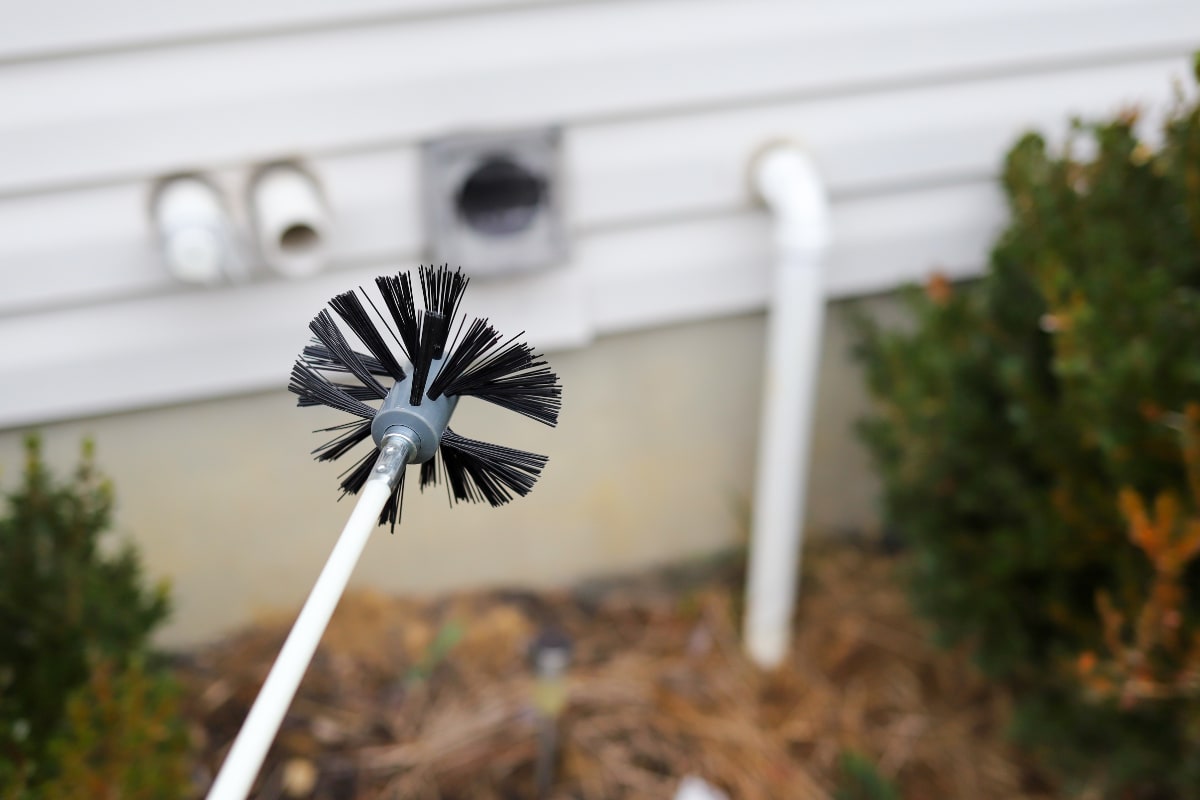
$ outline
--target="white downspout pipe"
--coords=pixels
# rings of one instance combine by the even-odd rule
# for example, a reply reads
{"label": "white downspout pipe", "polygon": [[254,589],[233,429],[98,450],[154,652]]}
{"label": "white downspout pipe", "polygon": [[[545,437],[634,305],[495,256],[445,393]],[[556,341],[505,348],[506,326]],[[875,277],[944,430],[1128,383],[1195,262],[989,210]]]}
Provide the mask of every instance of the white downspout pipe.
{"label": "white downspout pipe", "polygon": [[745,647],[750,657],[763,669],[781,665],[790,646],[790,625],[797,588],[814,406],[823,318],[822,261],[832,238],[829,203],[823,183],[809,154],[791,144],[775,144],[760,152],[751,165],[753,186],[772,214],[776,264],[769,303],[764,389],[743,630]]}

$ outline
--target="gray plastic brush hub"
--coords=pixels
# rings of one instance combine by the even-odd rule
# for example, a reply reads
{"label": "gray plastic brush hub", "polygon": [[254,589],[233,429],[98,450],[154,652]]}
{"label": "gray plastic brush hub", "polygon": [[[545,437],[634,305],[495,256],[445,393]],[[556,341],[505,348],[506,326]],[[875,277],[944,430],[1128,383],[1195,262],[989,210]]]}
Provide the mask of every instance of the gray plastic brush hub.
{"label": "gray plastic brush hub", "polygon": [[[440,396],[437,400],[430,400],[426,395],[419,406],[412,406],[409,402],[413,377],[410,373],[405,380],[396,384],[390,391],[372,421],[371,432],[376,445],[381,445],[384,435],[398,428],[406,428],[415,435],[416,443],[408,463],[422,463],[434,457],[457,401],[457,397]],[[436,375],[439,364],[435,362],[426,383],[427,387]]]}

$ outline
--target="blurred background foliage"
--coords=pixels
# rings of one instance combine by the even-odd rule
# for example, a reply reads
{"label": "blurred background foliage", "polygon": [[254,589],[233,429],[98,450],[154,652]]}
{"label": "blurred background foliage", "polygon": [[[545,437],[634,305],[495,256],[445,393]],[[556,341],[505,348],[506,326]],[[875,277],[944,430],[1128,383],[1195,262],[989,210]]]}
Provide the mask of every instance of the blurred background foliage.
{"label": "blurred background foliage", "polygon": [[187,795],[187,739],[176,706],[177,691],[166,668],[149,649],[149,637],[170,611],[166,586],[146,587],[137,553],[130,543],[118,547],[108,540],[113,502],[112,486],[95,470],[91,445],[85,442],[79,466],[70,478],[59,481],[45,465],[37,437],[26,440],[26,461],[20,485],[5,497],[7,507],[0,518],[0,796],[7,799],[91,797],[168,798]]}
{"label": "blurred background foliage", "polygon": [[886,522],[909,548],[911,596],[945,643],[967,643],[984,669],[1018,693],[1016,735],[1062,775],[1065,789],[1116,798],[1191,798],[1200,783],[1200,592],[1188,592],[1200,578],[1200,260],[1200,105],[1183,100],[1183,92],[1160,135],[1141,138],[1138,114],[1131,110],[1100,124],[1075,123],[1063,152],[1053,153],[1039,134],[1025,135],[1007,155],[1002,182],[1012,215],[982,279],[959,287],[940,277],[906,293],[911,325],[889,331],[861,316],[859,347],[876,410],[861,428],[883,478]]}

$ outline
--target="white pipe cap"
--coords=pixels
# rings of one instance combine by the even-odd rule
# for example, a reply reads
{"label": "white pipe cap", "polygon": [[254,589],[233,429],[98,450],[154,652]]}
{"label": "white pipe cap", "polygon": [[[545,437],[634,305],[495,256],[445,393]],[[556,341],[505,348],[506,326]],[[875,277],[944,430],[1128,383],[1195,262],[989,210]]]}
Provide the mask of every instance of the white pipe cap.
{"label": "white pipe cap", "polygon": [[198,177],[184,176],[168,180],[157,188],[153,201],[152,214],[165,266],[176,279],[189,283],[211,285],[240,272],[239,258],[234,246],[235,236],[227,211],[215,187]]}

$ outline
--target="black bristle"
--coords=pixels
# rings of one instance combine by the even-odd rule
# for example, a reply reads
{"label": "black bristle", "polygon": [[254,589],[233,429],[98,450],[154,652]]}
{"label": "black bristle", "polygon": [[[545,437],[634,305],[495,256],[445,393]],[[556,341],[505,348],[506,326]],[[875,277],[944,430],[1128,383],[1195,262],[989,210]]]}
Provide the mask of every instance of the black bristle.
{"label": "black bristle", "polygon": [[330,352],[333,358],[368,387],[375,391],[377,397],[381,399],[387,396],[387,390],[375,377],[349,344],[328,311],[323,310],[309,323],[310,330]]}
{"label": "black bristle", "polygon": [[424,315],[423,324],[423,337],[427,337],[430,341],[430,346],[433,359],[439,359],[444,356],[451,323],[449,318],[434,312],[428,312]]}
{"label": "black bristle", "polygon": [[386,501],[379,518],[379,525],[390,525],[390,529],[393,534],[396,526],[400,520],[402,512],[404,483],[406,470],[402,468],[397,484]]}
{"label": "black bristle", "polygon": [[[380,453],[379,447],[374,447],[338,477],[344,477],[340,485],[342,492],[341,497],[357,494],[365,485],[373,470]],[[393,534],[402,514],[404,484],[406,471],[402,468],[396,485],[391,492],[381,511],[378,521],[379,525],[390,525]]]}
{"label": "black bristle", "polygon": [[380,452],[378,446],[373,448],[338,476],[343,478],[340,484],[342,491],[341,497],[357,494],[362,488],[370,476]]}
{"label": "black bristle", "polygon": [[461,300],[469,281],[462,273],[460,269],[452,273],[446,264],[439,268],[422,266],[418,269],[422,291],[422,295],[426,312],[440,315],[448,321],[456,317]]}
{"label": "black bristle", "polygon": [[420,318],[420,334],[416,349],[410,352],[413,368],[413,379],[410,394],[410,403],[415,406],[420,405],[425,395],[427,379],[434,360],[444,355],[452,321],[456,314],[468,281],[459,270],[453,273],[446,267],[437,268],[421,266],[418,271],[422,293],[424,311]]}
{"label": "black bristle", "polygon": [[[374,390],[364,386],[338,383],[331,382],[330,385],[343,392],[351,398],[362,401],[377,399]],[[315,400],[311,398],[302,396],[297,400],[297,407],[306,407],[316,405],[323,405],[320,401]]]}
{"label": "black bristle", "polygon": [[351,396],[323,376],[303,361],[297,361],[293,368],[288,388],[300,398],[299,402],[306,405],[317,404],[325,405],[365,419],[373,419],[376,409]]}
{"label": "black bristle", "polygon": [[462,322],[438,375],[428,388],[428,396],[434,400],[446,393],[445,389],[452,381],[456,381],[499,341],[501,335],[484,319],[474,319],[463,334]]}
{"label": "black bristle", "polygon": [[356,291],[349,291],[334,297],[329,304],[367,348],[377,361],[386,369],[387,373],[394,381],[399,382],[405,379],[405,372],[393,354],[390,348],[382,336],[374,320],[369,316]]}
{"label": "black bristle", "polygon": [[336,426],[340,429],[345,429],[342,434],[313,450],[312,453],[318,461],[325,461],[336,460],[348,452],[371,435],[371,421],[367,420],[350,426]]}
{"label": "black bristle", "polygon": [[437,465],[438,457],[436,453],[433,457],[421,464],[419,479],[419,486],[423,490],[428,486],[437,484],[439,471]]}
{"label": "black bristle", "polygon": [[381,276],[376,279],[376,284],[388,309],[399,336],[400,342],[407,358],[411,361],[415,361],[415,356],[419,348],[420,335],[411,280],[408,274],[402,273],[396,276]]}
{"label": "black bristle", "polygon": [[475,397],[514,411],[548,425],[555,426],[561,407],[561,389],[557,376],[527,344],[516,341],[517,336],[498,346],[499,334],[483,320],[476,320],[456,344],[429,388],[428,397],[435,399],[443,394]]}
{"label": "black bristle", "polygon": [[[315,339],[313,343],[303,348],[302,355],[303,359],[316,369],[329,372],[350,373],[349,369],[338,361],[331,351]],[[375,376],[385,376],[389,374],[382,364],[371,355],[360,353],[356,351],[354,356]]]}
{"label": "black bristle", "polygon": [[[413,378],[410,391],[409,403],[415,407],[421,405],[425,392],[426,381],[438,348],[439,335],[446,327],[444,319],[440,315],[427,312],[422,316],[421,337],[417,355],[413,362]],[[444,345],[444,335],[441,340]]]}
{"label": "black bristle", "polygon": [[442,437],[439,452],[442,459],[443,472],[447,480],[454,500],[486,501],[494,507],[508,503],[514,495],[524,496],[531,490],[548,460],[545,456],[490,444],[462,437],[447,428]]}

